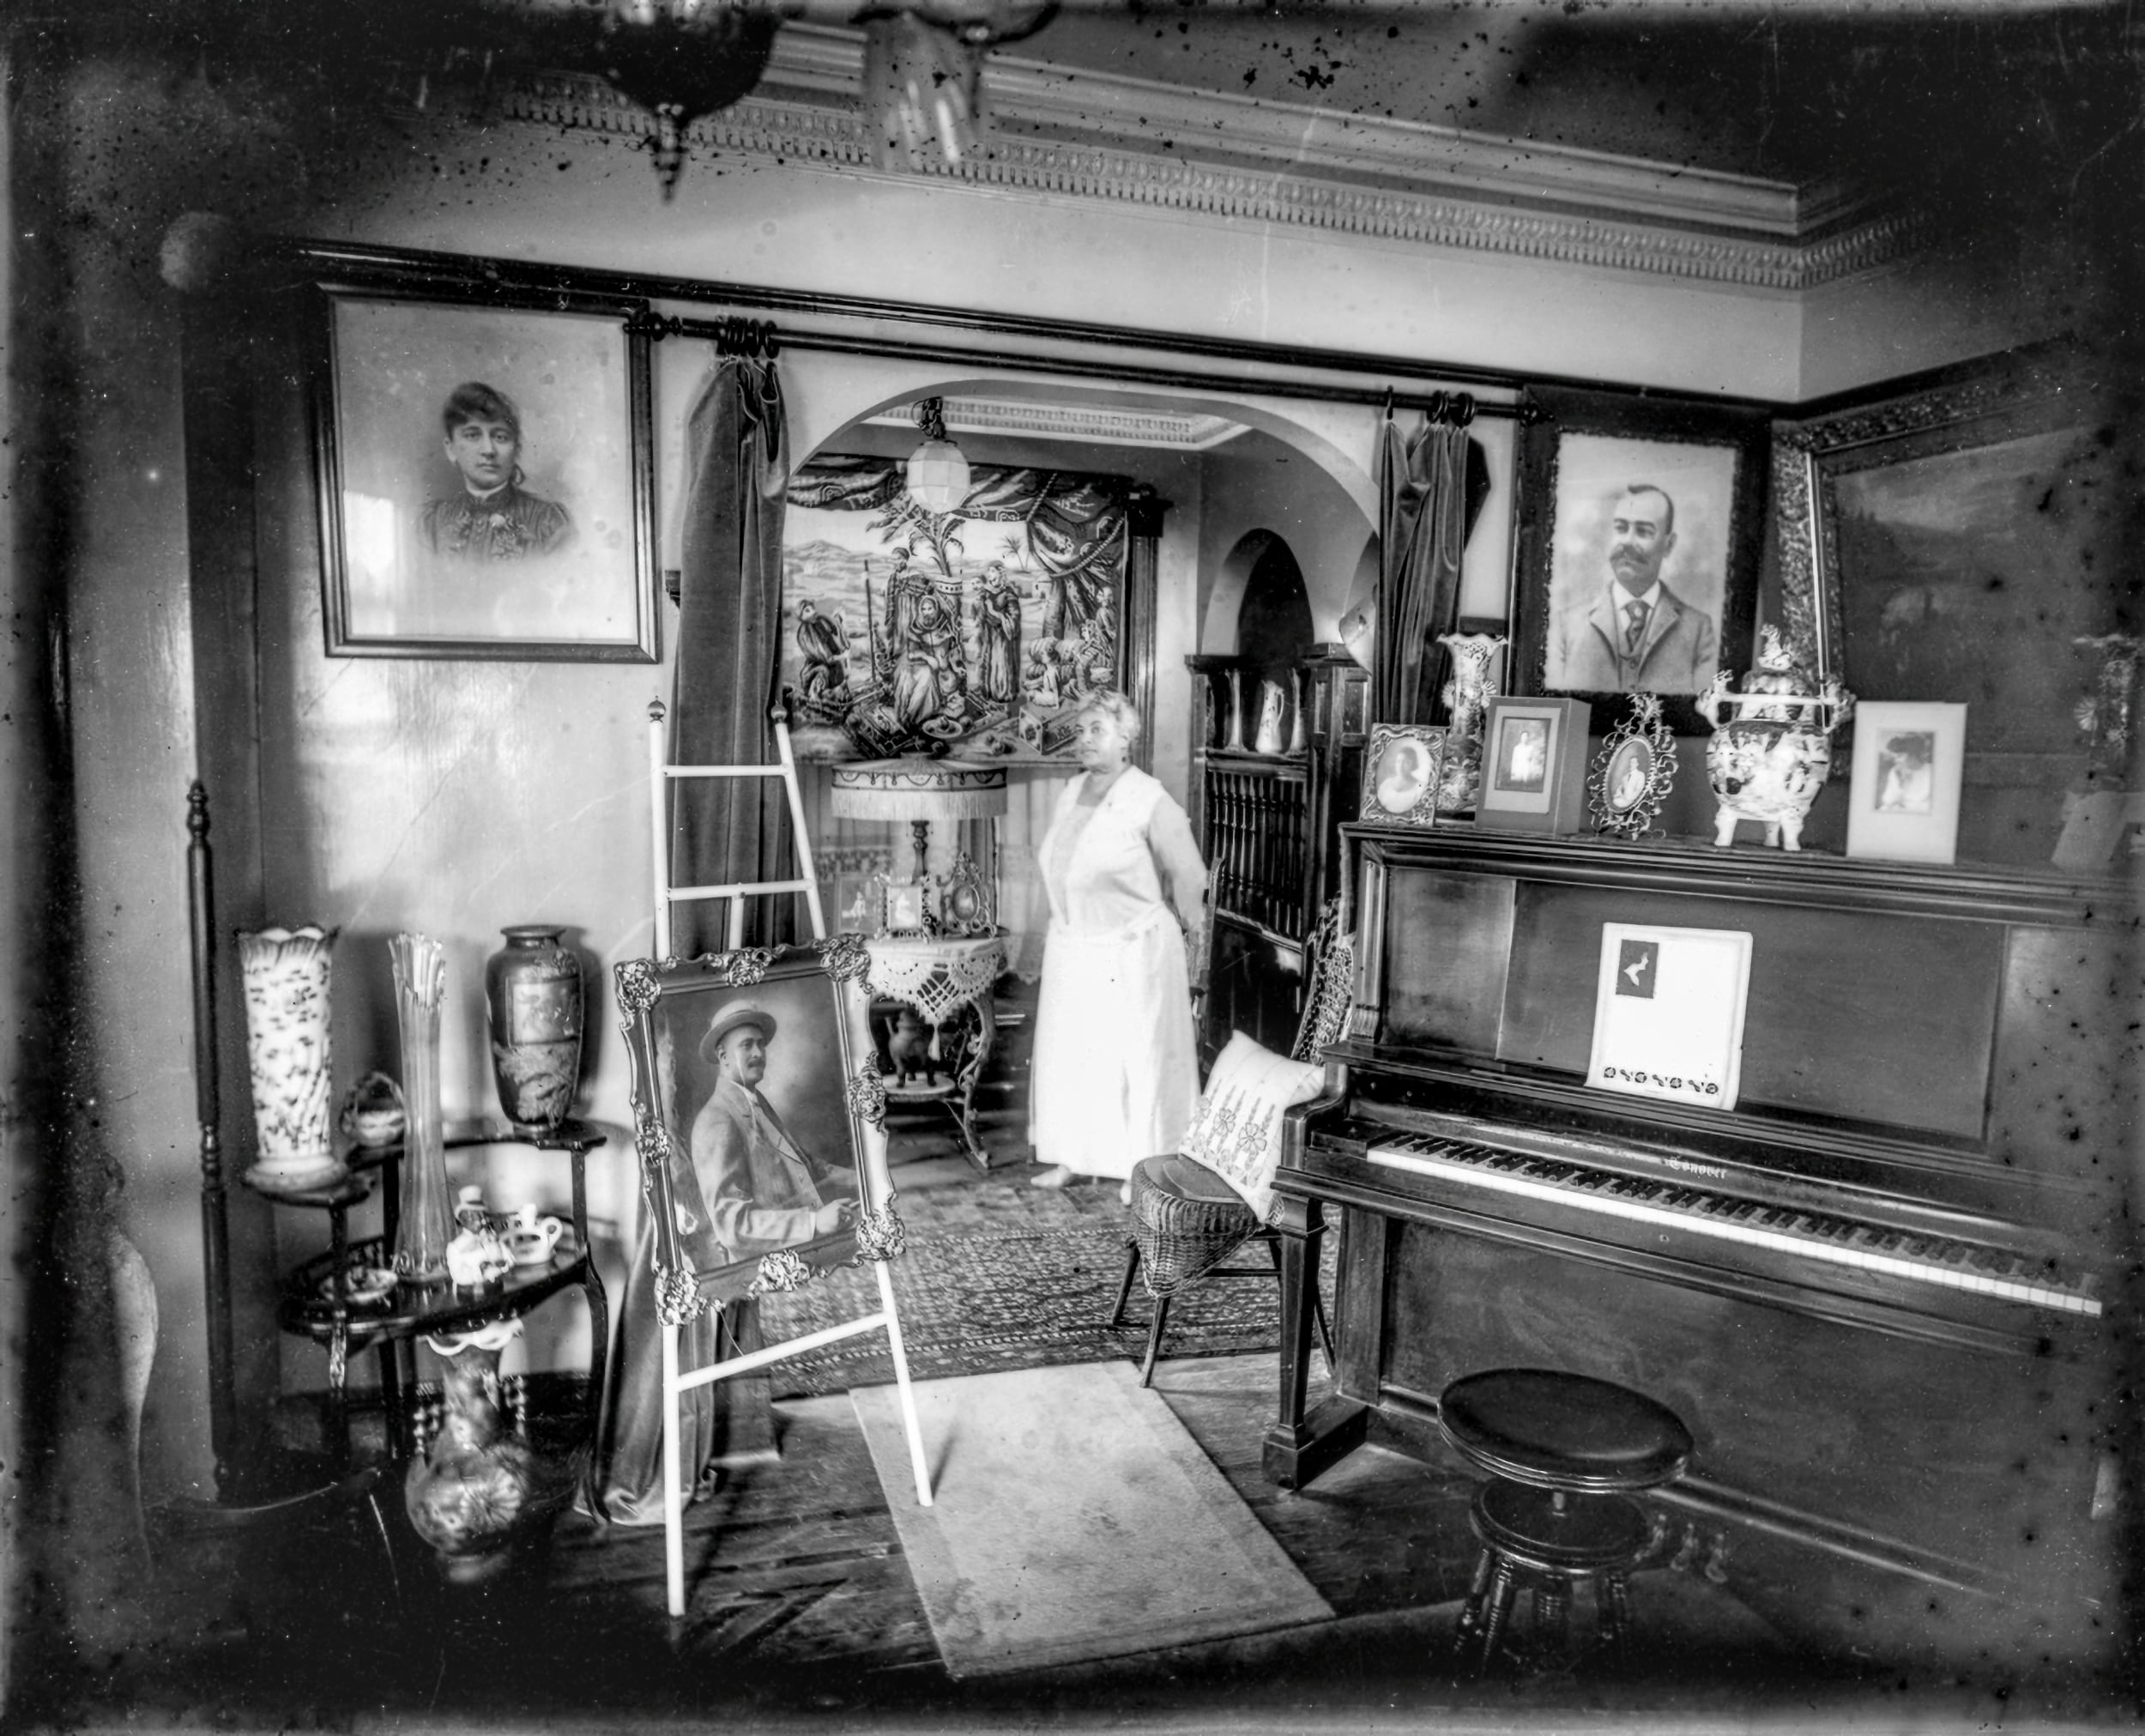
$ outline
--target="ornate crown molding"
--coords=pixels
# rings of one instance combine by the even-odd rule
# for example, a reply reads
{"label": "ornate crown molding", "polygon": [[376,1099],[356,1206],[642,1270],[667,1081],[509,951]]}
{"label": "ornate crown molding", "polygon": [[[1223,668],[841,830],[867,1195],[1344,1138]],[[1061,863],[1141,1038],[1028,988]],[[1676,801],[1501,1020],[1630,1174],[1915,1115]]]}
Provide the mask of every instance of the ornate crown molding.
{"label": "ornate crown molding", "polygon": [[[1107,200],[1230,219],[1298,226],[1380,239],[1777,289],[1801,289],[1875,268],[1910,250],[1920,231],[1909,214],[1862,211],[1834,189],[1813,190],[1523,142],[1202,92],[993,55],[985,73],[993,130],[986,153],[956,169],[934,161],[924,178],[1048,197]],[[758,92],[689,128],[690,155],[740,154],[879,175],[855,101],[861,39],[853,32],[791,23],[782,31]],[[502,117],[639,143],[653,129],[649,116],[594,76],[552,75],[517,83],[499,94]]]}

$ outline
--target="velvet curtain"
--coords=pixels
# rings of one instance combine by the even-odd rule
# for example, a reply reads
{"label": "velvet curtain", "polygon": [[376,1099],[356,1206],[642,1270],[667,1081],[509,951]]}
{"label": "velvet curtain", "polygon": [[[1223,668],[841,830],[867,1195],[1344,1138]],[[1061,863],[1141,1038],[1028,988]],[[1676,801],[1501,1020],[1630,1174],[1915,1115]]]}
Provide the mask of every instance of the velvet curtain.
{"label": "velvet curtain", "polygon": [[[776,752],[770,714],[778,699],[782,525],[788,466],[782,396],[774,361],[728,355],[720,358],[686,420],[686,491],[680,550],[680,608],[669,733],[671,764],[732,765],[775,762]],[[671,876],[676,886],[792,878],[795,859],[785,799],[778,779],[682,780],[674,789]],[[681,959],[723,949],[726,906],[719,900],[679,904],[674,911],[674,951]],[[746,914],[748,944],[776,944],[797,937],[794,897],[752,899]]]}
{"label": "velvet curtain", "polygon": [[[687,490],[680,546],[680,609],[669,734],[671,764],[772,764],[776,758],[770,713],[777,699],[781,552],[787,468],[783,408],[773,360],[722,356],[691,411],[686,430]],[[654,1223],[644,1214],[621,1307],[619,1356],[606,1423],[603,1503],[609,1518],[631,1524],[662,1521],[661,1341],[654,1265]],[[680,886],[791,878],[795,857],[785,795],[778,779],[681,780],[674,787],[671,880]],[[692,1500],[710,1483],[717,1455],[763,1443],[765,1381],[746,1376],[689,1391],[680,1398],[680,1461]],[[758,1345],[758,1321],[749,1305],[734,1304],[704,1314],[680,1330],[680,1368],[691,1370]],[[681,959],[724,949],[725,904],[702,900],[674,906],[674,953]],[[794,896],[754,898],[746,910],[746,943],[776,944],[796,937]]]}
{"label": "velvet curtain", "polygon": [[1453,630],[1458,616],[1461,555],[1472,515],[1469,508],[1469,439],[1465,427],[1429,418],[1411,440],[1388,411],[1381,429],[1379,472],[1381,562],[1374,689],[1375,721],[1392,723],[1429,722],[1446,677],[1448,656],[1435,637]]}

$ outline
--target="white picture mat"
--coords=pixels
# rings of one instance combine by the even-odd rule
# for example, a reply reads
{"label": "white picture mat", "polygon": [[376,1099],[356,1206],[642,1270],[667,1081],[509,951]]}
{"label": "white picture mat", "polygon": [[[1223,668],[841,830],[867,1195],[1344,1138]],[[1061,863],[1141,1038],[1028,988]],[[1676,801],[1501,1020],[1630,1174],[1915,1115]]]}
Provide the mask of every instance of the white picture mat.
{"label": "white picture mat", "polygon": [[[1749,932],[1605,922],[1603,931],[1588,1084],[1600,1089],[1725,1110],[1733,1110],[1737,1100],[1752,947]],[[1628,959],[1626,941],[1651,959],[1651,994],[1628,992],[1646,986],[1641,980],[1618,989]]]}
{"label": "white picture mat", "polygon": [[[1955,861],[1968,706],[1962,703],[1872,701],[1858,704],[1854,714],[1855,736],[1849,797],[1848,856],[1949,863]],[[1890,811],[1884,806],[1888,790],[1887,763],[1893,743],[1901,737],[1927,737],[1933,749],[1925,796],[1916,795],[1903,811]]]}

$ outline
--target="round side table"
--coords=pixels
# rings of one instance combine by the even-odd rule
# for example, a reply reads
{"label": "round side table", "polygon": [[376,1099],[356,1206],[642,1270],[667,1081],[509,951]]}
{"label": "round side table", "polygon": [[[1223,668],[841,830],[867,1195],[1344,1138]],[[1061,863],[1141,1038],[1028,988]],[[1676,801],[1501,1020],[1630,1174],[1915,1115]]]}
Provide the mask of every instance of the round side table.
{"label": "round side table", "polygon": [[[903,935],[874,938],[867,941],[873,993],[915,1012],[932,1032],[921,1084],[909,1082],[903,1053],[896,1050],[896,1072],[885,1081],[889,1097],[897,1102],[940,1101],[952,1113],[970,1160],[981,1169],[989,1168],[988,1153],[976,1132],[971,1112],[975,1087],[994,1044],[997,1029],[992,993],[1006,964],[1004,943],[999,936],[947,938]],[[975,1009],[979,1031],[952,1076],[941,1084],[936,1063],[943,1056],[942,1028],[967,1008]]]}

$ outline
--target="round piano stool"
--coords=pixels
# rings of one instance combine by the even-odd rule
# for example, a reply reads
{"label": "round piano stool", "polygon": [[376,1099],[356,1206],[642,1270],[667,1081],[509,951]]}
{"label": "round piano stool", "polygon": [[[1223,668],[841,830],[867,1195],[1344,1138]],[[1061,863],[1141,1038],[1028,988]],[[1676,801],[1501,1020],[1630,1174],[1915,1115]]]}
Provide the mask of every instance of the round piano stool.
{"label": "round piano stool", "polygon": [[1508,1635],[1513,1606],[1523,1582],[1532,1590],[1538,1647],[1545,1656],[1563,1656],[1572,1591],[1582,1581],[1593,1586],[1600,1636],[1613,1660],[1622,1660],[1628,1642],[1628,1577],[1653,1545],[1653,1527],[1633,1494],[1676,1479],[1687,1467],[1694,1443],[1676,1413],[1643,1394],[1592,1377],[1545,1370],[1495,1370],[1468,1376],[1449,1385],[1440,1397],[1440,1429],[1457,1452],[1490,1477],[1473,1499],[1469,1523],[1482,1549],[1455,1636],[1456,1656],[1472,1674],[1487,1670]]}

